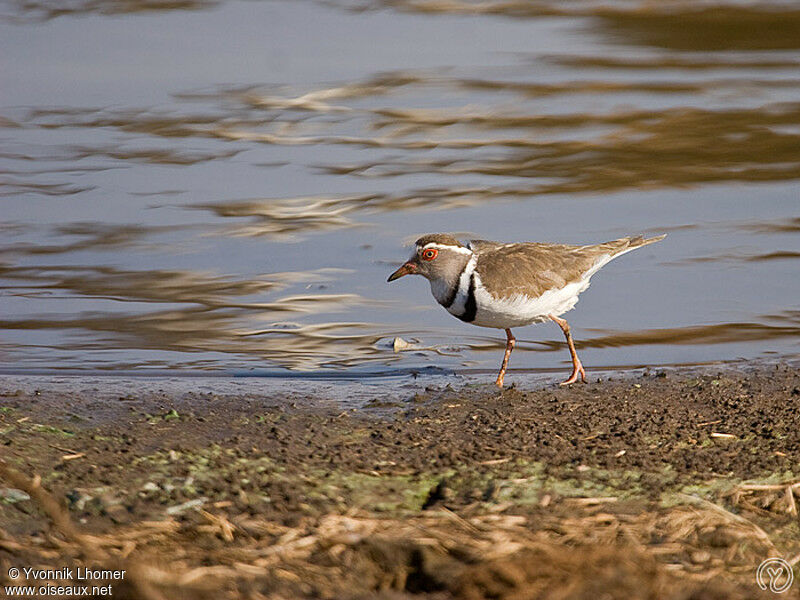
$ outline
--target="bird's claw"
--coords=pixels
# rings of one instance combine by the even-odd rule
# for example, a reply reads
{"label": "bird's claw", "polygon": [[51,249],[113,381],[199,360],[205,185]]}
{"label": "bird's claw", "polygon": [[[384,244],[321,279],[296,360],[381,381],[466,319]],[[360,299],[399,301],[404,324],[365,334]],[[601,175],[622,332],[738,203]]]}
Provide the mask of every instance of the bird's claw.
{"label": "bird's claw", "polygon": [[562,386],[570,385],[576,382],[580,373],[582,383],[587,383],[587,380],[584,368],[579,364],[574,366],[574,368],[569,378],[559,384]]}

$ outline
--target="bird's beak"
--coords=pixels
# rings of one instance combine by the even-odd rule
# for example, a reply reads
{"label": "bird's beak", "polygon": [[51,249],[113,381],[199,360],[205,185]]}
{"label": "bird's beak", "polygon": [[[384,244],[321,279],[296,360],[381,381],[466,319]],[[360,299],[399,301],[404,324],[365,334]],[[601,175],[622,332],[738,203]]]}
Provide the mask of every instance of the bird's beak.
{"label": "bird's beak", "polygon": [[417,267],[415,263],[409,261],[404,264],[389,276],[387,280],[389,282],[393,281],[399,278],[409,274],[416,274]]}

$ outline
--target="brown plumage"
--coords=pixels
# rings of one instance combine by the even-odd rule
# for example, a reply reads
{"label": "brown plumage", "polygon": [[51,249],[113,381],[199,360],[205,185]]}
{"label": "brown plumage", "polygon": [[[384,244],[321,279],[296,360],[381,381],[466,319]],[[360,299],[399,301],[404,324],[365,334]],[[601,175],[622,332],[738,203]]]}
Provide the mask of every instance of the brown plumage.
{"label": "brown plumage", "polygon": [[421,247],[427,244],[432,243],[458,247],[465,247],[461,242],[449,234],[443,233],[427,234],[415,241],[415,245]]}
{"label": "brown plumage", "polygon": [[580,246],[539,243],[501,243],[483,240],[472,240],[467,247],[450,234],[438,233],[422,236],[417,240],[414,252],[409,260],[388,277],[388,282],[410,274],[420,275],[429,280],[433,296],[451,314],[465,322],[480,326],[504,329],[507,337],[506,349],[496,384],[502,387],[509,358],[515,344],[511,328],[548,320],[557,323],[564,334],[573,364],[572,374],[564,383],[569,385],[579,379],[586,381],[585,371],[577,355],[568,322],[558,317],[573,308],[580,293],[588,287],[591,276],[605,264],[620,254],[663,239],[664,235],[647,239],[640,236],[623,238],[599,244]]}
{"label": "brown plumage", "polygon": [[600,261],[606,258],[610,259],[623,252],[658,241],[664,237],[645,239],[641,236],[620,239],[595,245],[579,246],[539,243],[523,243],[503,244],[480,240],[470,241],[470,246],[478,257],[476,269],[486,290],[495,298],[508,298],[518,293],[532,298],[540,296],[548,290],[557,290],[582,279]]}

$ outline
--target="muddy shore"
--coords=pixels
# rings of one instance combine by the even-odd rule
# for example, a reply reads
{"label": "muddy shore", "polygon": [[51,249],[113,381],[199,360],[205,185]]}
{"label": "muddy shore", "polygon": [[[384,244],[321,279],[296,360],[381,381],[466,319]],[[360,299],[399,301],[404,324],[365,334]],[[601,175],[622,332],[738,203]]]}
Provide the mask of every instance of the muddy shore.
{"label": "muddy shore", "polygon": [[266,393],[165,392],[150,384],[113,395],[48,386],[39,390],[8,375],[0,384],[0,585],[26,583],[8,578],[10,567],[126,569],[125,578],[108,582],[115,598],[514,598],[775,598],[757,587],[755,568],[771,555],[800,563],[800,368],[775,365],[741,369],[654,372],[563,388],[545,383],[499,392],[490,385],[413,383],[385,390],[373,385],[359,407],[285,391]]}

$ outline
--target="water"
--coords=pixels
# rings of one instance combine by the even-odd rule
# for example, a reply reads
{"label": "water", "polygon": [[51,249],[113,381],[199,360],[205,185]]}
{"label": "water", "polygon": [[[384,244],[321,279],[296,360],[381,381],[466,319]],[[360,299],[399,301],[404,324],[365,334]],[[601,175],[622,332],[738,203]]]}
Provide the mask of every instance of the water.
{"label": "water", "polygon": [[[800,187],[800,10],[791,2],[551,2],[438,0],[247,2],[76,0],[61,2],[8,0],[0,6],[0,207],[0,359],[7,372],[129,372],[382,375],[423,369],[472,373],[496,370],[502,355],[503,332],[464,325],[436,306],[423,279],[384,282],[419,234],[443,230],[488,239],[586,244],[639,233],[669,233],[667,240],[627,255],[602,269],[568,318],[587,367],[690,364],[798,357],[800,325]],[[562,370],[569,361],[558,327],[545,324],[518,330],[512,369]],[[393,352],[397,336],[415,345],[411,351]]]}

